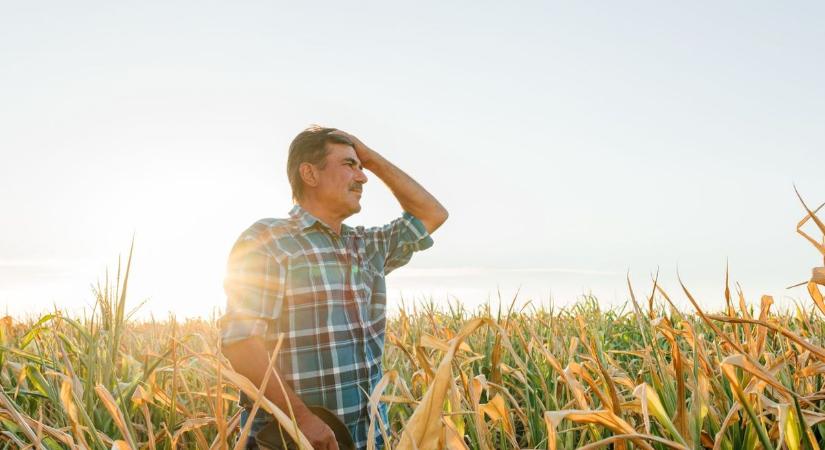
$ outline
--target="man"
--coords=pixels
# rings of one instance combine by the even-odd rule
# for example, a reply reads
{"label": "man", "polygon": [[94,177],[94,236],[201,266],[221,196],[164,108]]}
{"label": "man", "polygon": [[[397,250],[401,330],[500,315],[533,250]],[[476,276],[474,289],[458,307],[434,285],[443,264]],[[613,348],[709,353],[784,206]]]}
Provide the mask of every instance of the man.
{"label": "man", "polygon": [[[314,126],[303,131],[293,140],[288,153],[287,172],[295,204],[287,219],[260,219],[241,235],[230,254],[226,281],[227,311],[221,322],[222,351],[235,369],[257,385],[262,384],[268,364],[268,353],[281,333],[285,334],[276,361],[276,372],[284,382],[283,390],[272,375],[263,393],[286,413],[290,404],[299,427],[316,449],[338,450],[332,430],[308,409],[307,405],[325,407],[337,415],[348,428],[358,449],[366,448],[369,422],[368,397],[382,376],[386,294],[385,274],[409,262],[412,253],[432,246],[431,234],[445,222],[449,213],[435,198],[409,176],[353,136],[339,130]],[[341,222],[359,211],[364,184],[368,181],[363,169],[369,170],[387,185],[405,212],[401,217],[380,228],[349,227]],[[272,419],[262,413],[254,418],[253,432]],[[387,423],[386,405],[379,405],[382,422]],[[379,428],[377,445],[382,446]]]}

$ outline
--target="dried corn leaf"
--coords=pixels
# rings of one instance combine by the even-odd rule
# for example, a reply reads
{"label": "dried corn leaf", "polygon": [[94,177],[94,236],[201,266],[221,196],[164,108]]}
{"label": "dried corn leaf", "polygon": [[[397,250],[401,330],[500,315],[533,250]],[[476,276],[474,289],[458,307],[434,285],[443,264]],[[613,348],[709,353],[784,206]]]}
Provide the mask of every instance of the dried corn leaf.
{"label": "dried corn leaf", "polygon": [[480,405],[480,411],[489,417],[494,421],[501,421],[505,431],[509,436],[514,436],[514,428],[508,412],[506,408],[503,396],[499,393],[494,396],[492,400],[487,403]]}
{"label": "dried corn leaf", "polygon": [[[426,333],[421,336],[419,343],[420,346],[430,348],[436,349],[445,352],[449,350],[449,346],[448,342],[446,342],[431,335]],[[460,351],[472,353],[472,350],[466,342],[462,342],[457,349]]]}
{"label": "dried corn leaf", "polygon": [[117,428],[133,450],[137,450],[137,446],[127,426],[125,417],[112,395],[103,385],[97,384],[95,387],[95,392],[112,418]]}
{"label": "dried corn leaf", "polygon": [[812,280],[807,283],[807,288],[809,293],[815,304],[818,308],[822,314],[825,314],[825,300],[816,283]]}
{"label": "dried corn leaf", "polygon": [[443,441],[443,448],[446,450],[469,450],[469,449],[463,437],[464,436],[463,432],[459,431],[451,417],[443,417],[444,426],[444,431],[445,433]]}
{"label": "dried corn leaf", "polygon": [[[555,450],[557,447],[556,441],[557,435],[556,429],[562,420],[566,419],[578,423],[594,424],[603,426],[609,429],[616,434],[638,435],[632,426],[609,410],[562,410],[560,411],[546,411],[544,414],[544,419],[548,434],[548,449]],[[634,437],[629,439],[641,448],[652,450],[653,447],[642,440]]]}
{"label": "dried corn leaf", "polygon": [[141,386],[139,384],[135,389],[131,398],[132,403],[138,406],[148,403],[152,403],[153,396]]}
{"label": "dried corn leaf", "polygon": [[815,209],[817,210],[811,211],[802,198],[798,191],[795,190],[797,195],[807,213],[807,214],[797,225],[797,232],[807,240],[825,256],[825,247],[802,230],[802,228],[809,219],[813,219],[813,220],[821,232],[825,235],[825,224],[820,220],[816,214],[825,204],[824,203]]}
{"label": "dried corn leaf", "polygon": [[126,442],[122,440],[116,440],[112,443],[111,450],[131,450],[127,442]]}
{"label": "dried corn leaf", "polygon": [[385,425],[382,420],[378,410],[379,404],[379,400],[382,394],[388,385],[398,377],[398,373],[394,369],[385,373],[370,395],[369,402],[370,418],[368,432],[368,450],[375,450],[376,435],[375,432],[377,426],[382,431],[384,442],[388,442],[389,440],[385,432]]}
{"label": "dried corn leaf", "polygon": [[437,447],[439,438],[442,434],[441,408],[444,403],[446,394],[453,380],[451,370],[452,360],[461,342],[472,332],[485,323],[485,319],[477,318],[466,323],[450,343],[450,347],[444,356],[435,374],[434,378],[425,395],[409,420],[398,445],[396,450],[428,449]]}
{"label": "dried corn leaf", "polygon": [[[726,365],[731,365],[740,368],[749,373],[758,379],[770,385],[789,399],[795,395],[795,394],[786,388],[780,381],[775,378],[773,374],[779,371],[785,365],[781,363],[777,365],[771,370],[766,369],[760,365],[754,363],[743,355],[737,354],[726,357],[721,363],[723,370]],[[762,389],[759,384],[750,383],[745,392],[760,392]]]}
{"label": "dried corn leaf", "polygon": [[816,267],[812,269],[812,276],[811,281],[814,283],[825,286],[825,267]]}
{"label": "dried corn leaf", "polygon": [[215,422],[214,418],[205,417],[201,418],[194,418],[185,420],[175,432],[172,437],[171,444],[171,448],[177,448],[177,443],[181,436],[185,433],[211,424]]}

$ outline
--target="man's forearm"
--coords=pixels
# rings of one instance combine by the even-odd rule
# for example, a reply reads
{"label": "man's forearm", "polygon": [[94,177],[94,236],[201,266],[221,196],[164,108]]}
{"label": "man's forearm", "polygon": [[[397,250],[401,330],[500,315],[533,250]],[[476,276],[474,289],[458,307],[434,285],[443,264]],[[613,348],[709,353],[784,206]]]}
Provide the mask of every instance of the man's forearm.
{"label": "man's forearm", "polygon": [[428,233],[432,233],[445,222],[448,217],[448,212],[438,200],[411,177],[379,154],[374,152],[364,167],[372,172],[386,184],[399,202],[403,209],[421,220]]}
{"label": "man's forearm", "polygon": [[[269,356],[263,343],[259,338],[252,338],[222,348],[222,352],[230,362],[234,370],[249,379],[254,385],[259,387],[262,383],[269,365]],[[303,402],[285,382],[282,386],[273,374],[269,378],[267,385],[263,391],[265,396],[289,416],[289,405],[297,418],[311,413]]]}

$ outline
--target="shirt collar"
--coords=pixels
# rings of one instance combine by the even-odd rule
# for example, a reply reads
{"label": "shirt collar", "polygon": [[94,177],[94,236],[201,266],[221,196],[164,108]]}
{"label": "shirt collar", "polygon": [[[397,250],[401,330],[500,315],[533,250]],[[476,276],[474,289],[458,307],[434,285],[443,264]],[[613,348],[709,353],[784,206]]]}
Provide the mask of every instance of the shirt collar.
{"label": "shirt collar", "polygon": [[[297,222],[301,230],[305,230],[318,223],[329,231],[334,234],[330,227],[322,221],[307,211],[298,204],[295,204],[289,212],[290,217]],[[343,223],[341,226],[341,236],[345,236],[352,232],[352,228]]]}

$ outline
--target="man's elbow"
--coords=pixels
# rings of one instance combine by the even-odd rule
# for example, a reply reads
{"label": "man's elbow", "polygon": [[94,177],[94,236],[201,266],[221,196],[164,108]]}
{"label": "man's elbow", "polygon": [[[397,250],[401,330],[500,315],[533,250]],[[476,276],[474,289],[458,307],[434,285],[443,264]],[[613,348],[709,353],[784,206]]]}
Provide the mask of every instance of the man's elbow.
{"label": "man's elbow", "polygon": [[226,344],[222,344],[220,349],[222,354],[230,363],[236,369],[251,357],[260,357],[261,353],[266,354],[265,348],[261,339],[256,336],[236,341]]}
{"label": "man's elbow", "polygon": [[440,212],[438,218],[438,226],[440,226],[444,224],[449,217],[449,213],[443,206],[440,208]]}
{"label": "man's elbow", "polygon": [[442,225],[445,223],[449,216],[448,211],[442,205],[438,211],[428,218],[427,223],[425,223],[425,227],[430,234],[432,233]]}
{"label": "man's elbow", "polygon": [[235,359],[239,352],[237,351],[238,343],[234,342],[229,344],[222,343],[219,348],[221,355],[225,358],[232,364],[234,358]]}

